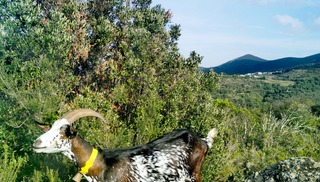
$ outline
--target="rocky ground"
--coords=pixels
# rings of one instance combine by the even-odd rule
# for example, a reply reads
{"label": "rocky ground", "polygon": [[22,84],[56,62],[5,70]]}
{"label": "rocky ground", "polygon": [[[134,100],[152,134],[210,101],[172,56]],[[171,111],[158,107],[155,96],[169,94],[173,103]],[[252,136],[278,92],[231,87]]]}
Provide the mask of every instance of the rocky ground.
{"label": "rocky ground", "polygon": [[262,170],[256,173],[248,179],[247,178],[246,182],[303,182],[320,182],[320,162],[316,162],[313,160],[309,158],[289,158],[289,159],[282,161],[281,161]]}

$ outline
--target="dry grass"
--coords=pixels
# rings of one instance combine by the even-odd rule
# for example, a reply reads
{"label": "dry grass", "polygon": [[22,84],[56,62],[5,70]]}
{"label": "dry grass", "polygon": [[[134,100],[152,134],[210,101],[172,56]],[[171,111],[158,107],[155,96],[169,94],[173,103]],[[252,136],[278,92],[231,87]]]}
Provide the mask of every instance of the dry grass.
{"label": "dry grass", "polygon": [[265,80],[263,80],[267,83],[272,84],[278,84],[282,86],[287,86],[294,85],[295,83],[294,81],[282,80],[271,79],[273,78],[271,77],[269,77]]}

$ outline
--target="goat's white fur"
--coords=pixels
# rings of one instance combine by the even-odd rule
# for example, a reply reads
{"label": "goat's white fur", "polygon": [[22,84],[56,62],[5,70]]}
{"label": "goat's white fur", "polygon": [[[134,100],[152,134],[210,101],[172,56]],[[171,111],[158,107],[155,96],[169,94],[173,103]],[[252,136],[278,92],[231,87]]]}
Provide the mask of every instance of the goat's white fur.
{"label": "goat's white fur", "polygon": [[[188,130],[174,131],[176,132],[169,133],[143,146],[120,150],[115,149],[122,157],[113,158],[114,154],[109,153],[109,157],[105,156],[104,160],[110,160],[110,157],[115,160],[126,162],[121,164],[123,164],[124,169],[129,169],[125,178],[130,181],[152,182],[173,181],[197,181],[201,181],[201,174],[200,169],[208,148],[212,148],[213,139],[217,136],[218,132],[216,128],[210,130],[206,138],[201,139]],[[74,162],[78,162],[72,150],[73,145],[72,138],[66,137],[66,128],[68,128],[68,134],[71,134],[70,125],[72,124],[68,120],[63,118],[55,121],[49,130],[38,138],[33,145],[34,151],[38,153],[54,153],[61,152]],[[102,172],[102,176],[92,176],[84,175],[88,182],[89,181],[95,182],[101,180],[112,181],[114,178],[119,179],[119,175],[123,174],[122,168],[116,170],[112,164],[105,164],[105,170],[114,170],[111,175],[106,171]],[[194,161],[199,167],[192,166]],[[188,169],[193,170],[192,174]],[[193,161],[191,165],[189,160]],[[106,153],[111,151],[105,150]],[[82,142],[88,143],[83,140]]]}
{"label": "goat's white fur", "polygon": [[218,130],[215,128],[214,128],[210,130],[207,136],[204,140],[206,141],[209,148],[211,148],[213,143],[214,138],[216,138],[218,134]]}
{"label": "goat's white fur", "polygon": [[70,151],[71,146],[68,140],[61,140],[62,135],[63,136],[60,132],[61,128],[62,127],[66,125],[70,125],[68,121],[67,120],[63,118],[63,119],[56,120],[51,127],[50,130],[40,136],[36,141],[41,142],[40,144],[36,142],[37,146],[34,145],[34,151],[38,153],[50,153],[65,152]]}

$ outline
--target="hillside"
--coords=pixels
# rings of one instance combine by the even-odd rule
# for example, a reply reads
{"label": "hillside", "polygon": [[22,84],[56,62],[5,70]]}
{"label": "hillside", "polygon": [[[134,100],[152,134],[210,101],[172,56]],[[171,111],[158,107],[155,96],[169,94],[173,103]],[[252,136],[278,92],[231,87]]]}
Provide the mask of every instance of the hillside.
{"label": "hillside", "polygon": [[[230,74],[243,74],[247,72],[248,71],[254,71],[256,66],[267,61],[258,57],[254,56],[250,54],[246,54],[248,55],[245,55],[230,61],[220,66],[214,68],[214,71],[219,73],[222,72]],[[243,72],[244,71],[246,72]]]}
{"label": "hillside", "polygon": [[206,72],[207,71],[211,69],[218,73],[233,74],[242,74],[260,72],[268,72],[279,71],[303,66],[311,66],[311,67],[316,64],[320,64],[320,54],[317,54],[313,55],[301,58],[291,57],[282,58],[274,60],[267,60],[251,55],[246,55],[230,61],[221,65],[216,67],[206,68],[202,68],[202,70]]}
{"label": "hillside", "polygon": [[238,107],[253,108],[258,108],[264,105],[283,103],[289,101],[296,100],[301,103],[308,102],[309,106],[315,105],[319,105],[320,101],[320,79],[318,76],[320,72],[320,68],[309,68],[307,69],[293,69],[287,70],[279,74],[269,74],[259,75],[255,78],[249,76],[245,77],[234,75],[226,75],[222,76],[220,88],[212,95],[217,98],[221,98],[229,100],[236,104]]}
{"label": "hillside", "polygon": [[[97,159],[106,156],[108,164],[113,165],[123,157],[122,152],[133,146],[134,154],[139,154],[139,159],[156,161],[147,156],[153,152],[138,152],[135,148],[177,129],[189,129],[196,134],[204,138],[212,128],[218,128],[219,134],[210,150],[202,152],[191,161],[190,165],[205,153],[207,154],[201,167],[202,181],[207,182],[241,181],[272,164],[292,157],[308,157],[320,161],[320,117],[309,112],[312,105],[315,111],[320,111],[320,105],[313,105],[305,101],[304,97],[315,99],[320,97],[320,86],[319,71],[314,72],[299,70],[293,74],[289,72],[258,78],[246,76],[217,74],[212,72],[205,74],[198,71],[198,64],[203,58],[193,51],[188,59],[179,53],[178,41],[181,34],[179,25],[171,21],[171,11],[163,9],[159,6],[151,7],[150,1],[71,1],[61,1],[53,3],[27,0],[22,2],[18,1],[6,1],[0,5],[1,28],[0,39],[0,133],[0,182],[30,181],[35,182],[69,182],[82,166],[82,162],[76,157],[69,161],[70,155],[52,154],[40,154],[34,151],[32,143],[38,143],[37,138],[43,133],[36,123],[50,125],[70,111],[82,108],[89,108],[101,114],[106,122],[95,121],[95,118],[83,118],[72,126],[64,125],[60,130],[58,138],[64,141],[52,142],[50,148],[56,152],[61,151],[61,144],[68,144],[63,147],[66,151],[74,151],[77,146],[77,139],[81,138],[88,142],[85,146],[91,147],[113,149],[100,155]],[[250,55],[246,55],[234,60],[230,64],[243,63],[247,60],[247,67],[253,63],[264,64],[266,60]],[[184,140],[181,136],[175,148],[182,143],[194,144],[195,140],[191,138]],[[270,103],[276,100],[280,104],[270,107],[258,104]],[[173,164],[184,163],[188,158],[174,160]],[[107,155],[115,151],[120,151],[115,159]],[[156,181],[170,181],[171,177],[154,179]],[[291,97],[302,98],[297,102],[289,102]],[[155,152],[172,153],[176,150],[159,150]],[[105,173],[100,181],[112,178]],[[141,167],[142,171],[150,171],[149,167]],[[125,161],[127,162],[134,160],[133,155]],[[95,169],[90,169],[90,176]],[[179,176],[178,172],[171,176]],[[162,145],[168,145],[169,141]]]}

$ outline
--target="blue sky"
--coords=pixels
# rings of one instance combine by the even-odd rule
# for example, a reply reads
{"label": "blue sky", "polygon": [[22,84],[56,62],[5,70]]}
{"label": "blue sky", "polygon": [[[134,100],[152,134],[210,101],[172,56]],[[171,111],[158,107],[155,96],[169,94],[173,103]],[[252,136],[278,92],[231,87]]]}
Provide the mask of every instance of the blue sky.
{"label": "blue sky", "polygon": [[251,54],[269,60],[285,57],[302,57],[318,53],[320,53],[320,0],[153,0],[153,4],[159,4],[166,9],[170,9],[173,15],[172,23],[176,23],[181,25],[182,34],[179,40],[179,45],[180,51],[186,58],[193,49],[204,58],[200,66],[209,67],[217,66],[228,61],[246,54]]}

